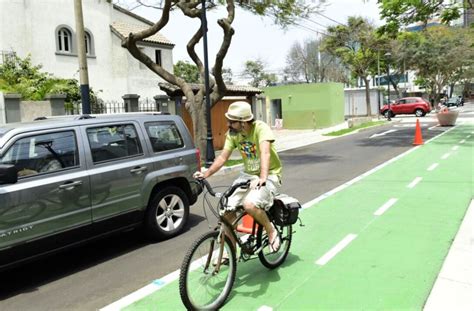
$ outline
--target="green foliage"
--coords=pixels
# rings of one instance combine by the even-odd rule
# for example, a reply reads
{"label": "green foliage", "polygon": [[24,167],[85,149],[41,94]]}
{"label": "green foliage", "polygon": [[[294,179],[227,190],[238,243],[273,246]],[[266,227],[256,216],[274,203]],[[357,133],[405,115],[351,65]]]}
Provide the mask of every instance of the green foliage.
{"label": "green foliage", "polygon": [[[321,10],[321,7],[325,5],[326,0],[312,1],[282,0],[267,0],[263,1],[247,0],[243,0],[241,1],[236,1],[236,4],[241,6],[242,8],[260,16],[268,16],[273,18],[274,23],[284,28],[297,22],[301,18],[307,18],[313,13]],[[226,0],[217,0],[221,4],[226,4]]]}
{"label": "green foliage", "polygon": [[474,58],[474,30],[470,28],[460,28],[441,26],[430,27],[421,32],[400,35],[399,39],[404,47],[405,59],[407,66],[416,71],[417,77],[416,83],[427,88],[435,96],[442,91],[443,87],[449,84],[454,84],[462,81],[467,82],[473,78]]}
{"label": "green foliage", "polygon": [[447,23],[460,17],[462,12],[463,7],[469,8],[473,7],[472,0],[464,0],[462,4],[457,1],[439,1],[399,0],[395,1],[391,0],[378,0],[379,6],[381,9],[381,17],[386,20],[386,24],[381,29],[383,32],[393,34],[399,31],[401,27],[417,22],[421,22],[425,24],[432,18],[440,18],[443,23]]}
{"label": "green foliage", "polygon": [[[28,56],[22,59],[13,53],[13,56],[7,58],[3,64],[0,64],[0,90],[9,93],[17,93],[21,95],[23,100],[43,100],[47,94],[62,94],[66,95],[65,101],[70,105],[74,102],[79,102],[81,98],[78,81],[74,79],[65,79],[57,78],[48,73],[41,71],[42,65],[32,65],[31,56]],[[90,89],[91,105],[93,109],[100,109],[103,104],[92,89]]]}
{"label": "green foliage", "polygon": [[364,78],[376,71],[379,51],[382,50],[385,43],[384,38],[378,36],[373,26],[366,20],[360,17],[348,17],[348,25],[339,25],[328,28],[328,35],[323,40],[322,50],[339,58],[344,65],[350,69],[352,73],[358,77]]}
{"label": "green foliage", "polygon": [[259,59],[255,61],[249,61],[251,60],[245,62],[245,66],[243,74],[247,77],[251,79],[250,84],[255,87],[265,87],[277,82],[277,78],[275,74],[268,73],[264,70],[265,65],[263,61]]}
{"label": "green foliage", "polygon": [[174,75],[181,78],[187,82],[190,83],[198,83],[200,78],[200,75],[199,70],[197,66],[186,61],[178,61],[174,66]]}

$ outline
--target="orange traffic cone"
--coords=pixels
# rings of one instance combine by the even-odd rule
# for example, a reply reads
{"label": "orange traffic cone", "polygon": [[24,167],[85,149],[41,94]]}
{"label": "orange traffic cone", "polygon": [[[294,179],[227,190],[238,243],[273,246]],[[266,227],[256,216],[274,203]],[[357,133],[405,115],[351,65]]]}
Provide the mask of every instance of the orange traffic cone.
{"label": "orange traffic cone", "polygon": [[[245,215],[242,219],[242,224],[237,226],[237,231],[250,234],[252,233],[252,229],[254,221],[253,217],[252,217],[249,215]],[[256,227],[257,230],[258,226],[258,224]]]}
{"label": "orange traffic cone", "polygon": [[413,143],[413,145],[422,145],[423,143],[421,128],[419,123],[419,119],[418,118],[416,122],[415,137]]}

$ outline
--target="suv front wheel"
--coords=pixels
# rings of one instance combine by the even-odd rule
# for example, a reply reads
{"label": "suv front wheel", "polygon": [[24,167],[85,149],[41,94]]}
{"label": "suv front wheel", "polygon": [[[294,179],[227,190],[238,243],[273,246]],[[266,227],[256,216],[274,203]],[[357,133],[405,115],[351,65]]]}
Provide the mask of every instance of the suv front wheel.
{"label": "suv front wheel", "polygon": [[415,116],[418,117],[423,117],[426,113],[425,114],[424,110],[418,108],[418,109],[415,110]]}
{"label": "suv front wheel", "polygon": [[162,240],[170,238],[180,233],[183,229],[187,221],[189,214],[189,201],[187,196],[184,191],[179,188],[174,186],[170,186],[155,193],[149,204],[147,209],[145,222],[147,231],[151,238],[157,240]]}

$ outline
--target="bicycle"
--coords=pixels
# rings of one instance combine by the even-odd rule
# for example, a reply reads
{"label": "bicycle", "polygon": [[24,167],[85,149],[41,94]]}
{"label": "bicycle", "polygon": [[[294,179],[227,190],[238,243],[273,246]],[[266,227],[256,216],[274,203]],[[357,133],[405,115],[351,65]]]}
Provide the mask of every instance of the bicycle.
{"label": "bicycle", "polygon": [[[205,179],[200,179],[199,183],[206,188],[209,194],[219,199],[217,212],[211,209],[219,221],[216,228],[212,231],[206,233],[196,239],[186,254],[181,267],[179,281],[179,288],[182,301],[188,310],[217,310],[224,304],[232,289],[236,274],[237,262],[237,250],[228,235],[224,232],[227,230],[232,235],[237,247],[240,251],[238,261],[247,261],[258,257],[261,263],[269,269],[274,269],[283,264],[288,254],[292,240],[292,226],[281,221],[281,215],[275,212],[281,205],[281,199],[276,198],[272,207],[267,213],[270,220],[278,232],[281,243],[279,249],[275,252],[270,252],[268,237],[263,227],[252,218],[251,231],[247,234],[240,233],[237,226],[246,214],[242,206],[238,207],[236,211],[237,217],[231,224],[224,216],[226,212],[227,200],[238,188],[248,189],[250,181],[242,182],[231,186],[223,193],[216,193]],[[296,199],[296,204],[296,218],[292,214],[292,223],[296,222],[298,210],[300,206]]]}

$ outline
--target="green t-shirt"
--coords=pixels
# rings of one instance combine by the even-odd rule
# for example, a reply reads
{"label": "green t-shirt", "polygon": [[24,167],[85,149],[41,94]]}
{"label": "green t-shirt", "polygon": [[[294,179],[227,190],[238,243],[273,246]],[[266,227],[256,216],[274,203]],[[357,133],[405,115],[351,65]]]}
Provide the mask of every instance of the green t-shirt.
{"label": "green t-shirt", "polygon": [[277,175],[280,179],[281,176],[282,165],[273,143],[275,140],[272,130],[267,124],[261,121],[255,121],[252,125],[249,135],[241,132],[235,135],[231,135],[227,132],[224,148],[226,150],[233,151],[236,147],[240,152],[244,162],[244,172],[253,175],[260,175],[260,156],[259,143],[265,141],[270,141],[270,155],[269,174]]}

